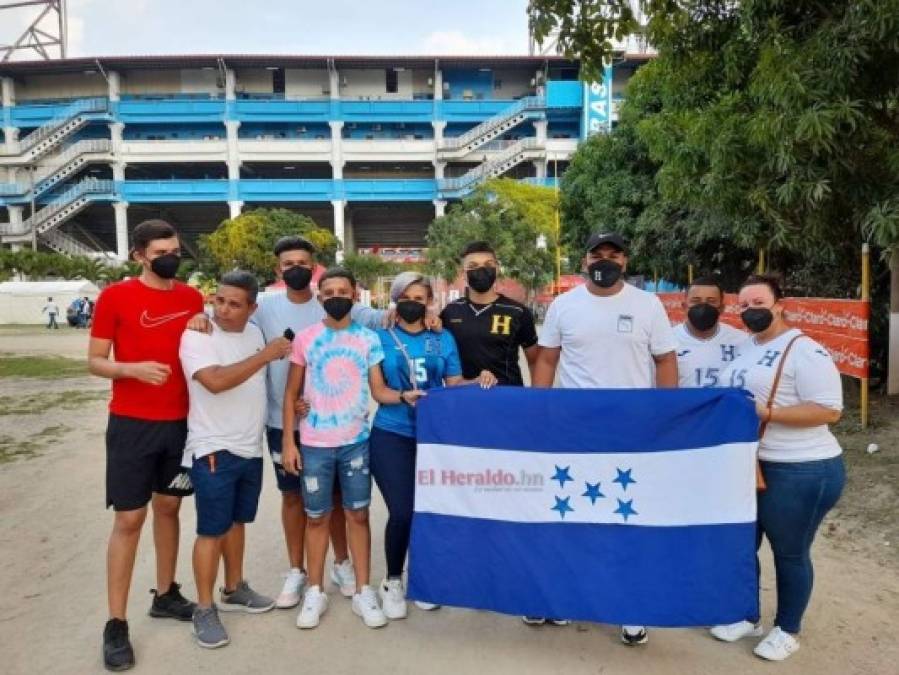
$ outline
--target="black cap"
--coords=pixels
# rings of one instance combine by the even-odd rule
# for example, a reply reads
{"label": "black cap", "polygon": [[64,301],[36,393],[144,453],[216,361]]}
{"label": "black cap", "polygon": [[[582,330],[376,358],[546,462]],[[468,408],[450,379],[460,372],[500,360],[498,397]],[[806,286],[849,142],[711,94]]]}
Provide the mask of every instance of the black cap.
{"label": "black cap", "polygon": [[612,232],[604,233],[598,232],[591,235],[588,239],[586,245],[586,251],[589,252],[604,244],[608,244],[613,246],[623,252],[627,250],[627,243],[624,237],[618,233]]}

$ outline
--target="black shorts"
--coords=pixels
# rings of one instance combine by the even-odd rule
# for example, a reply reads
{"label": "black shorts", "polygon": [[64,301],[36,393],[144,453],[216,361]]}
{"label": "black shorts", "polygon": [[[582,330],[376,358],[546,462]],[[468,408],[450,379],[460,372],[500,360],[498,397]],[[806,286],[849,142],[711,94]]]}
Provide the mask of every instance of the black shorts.
{"label": "black shorts", "polygon": [[179,497],[188,496],[193,492],[187,471],[181,465],[187,434],[187,420],[165,421],[146,420],[110,414],[106,435],[107,464],[106,469],[106,503],[117,511],[135,510],[146,506],[154,492]]}

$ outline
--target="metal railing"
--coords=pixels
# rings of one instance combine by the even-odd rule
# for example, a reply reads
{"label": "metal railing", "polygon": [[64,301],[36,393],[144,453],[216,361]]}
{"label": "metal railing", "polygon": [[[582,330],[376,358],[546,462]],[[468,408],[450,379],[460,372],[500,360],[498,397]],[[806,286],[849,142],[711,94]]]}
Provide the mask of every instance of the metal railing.
{"label": "metal railing", "polygon": [[70,162],[85,154],[112,153],[112,141],[104,139],[79,141],[66,148],[63,152],[49,159],[35,170],[35,182],[39,183],[57,172]]}
{"label": "metal railing", "polygon": [[23,222],[27,232],[34,228],[41,234],[41,226],[46,223],[78,199],[90,194],[110,194],[114,192],[114,181],[88,178],[69,188],[63,192],[53,197],[49,204],[35,213]]}
{"label": "metal railing", "polygon": [[537,150],[541,148],[537,138],[526,138],[515,142],[499,154],[462,175],[456,178],[446,179],[440,182],[440,190],[445,191],[454,191],[463,189],[490,176],[492,172],[518,155],[533,150]]}
{"label": "metal railing", "polygon": [[19,150],[22,154],[32,149],[37,145],[51,136],[62,126],[70,120],[79,115],[89,113],[99,113],[108,111],[108,100],[104,98],[90,98],[77,101],[64,109],[64,111],[19,141]]}
{"label": "metal railing", "polygon": [[51,248],[59,252],[74,256],[78,255],[91,257],[97,255],[98,251],[67,234],[58,230],[51,230],[41,235],[41,240]]}
{"label": "metal railing", "polygon": [[544,97],[536,96],[530,96],[520,99],[496,115],[477,125],[460,136],[445,138],[441,150],[453,150],[462,148],[478,138],[490,133],[516,115],[532,110],[541,110],[545,108],[546,102]]}

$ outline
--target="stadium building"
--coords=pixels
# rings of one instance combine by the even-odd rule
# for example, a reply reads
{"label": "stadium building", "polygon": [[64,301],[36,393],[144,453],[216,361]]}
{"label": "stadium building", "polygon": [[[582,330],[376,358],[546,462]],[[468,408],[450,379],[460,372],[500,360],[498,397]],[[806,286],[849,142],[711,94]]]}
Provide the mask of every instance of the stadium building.
{"label": "stadium building", "polygon": [[179,56],[81,58],[0,63],[2,90],[0,153],[0,239],[5,246],[31,245],[70,254],[127,256],[129,228],[149,217],[165,217],[185,234],[187,254],[194,254],[197,235],[213,231],[223,220],[255,207],[283,207],[305,213],[336,233],[346,251],[376,251],[390,259],[414,259],[422,255],[428,224],[487,177],[502,176],[549,185],[564,171],[581,138],[613,125],[615,104],[631,74],[649,57],[645,49],[624,47],[599,86],[580,83],[578,62],[547,55],[497,57]]}

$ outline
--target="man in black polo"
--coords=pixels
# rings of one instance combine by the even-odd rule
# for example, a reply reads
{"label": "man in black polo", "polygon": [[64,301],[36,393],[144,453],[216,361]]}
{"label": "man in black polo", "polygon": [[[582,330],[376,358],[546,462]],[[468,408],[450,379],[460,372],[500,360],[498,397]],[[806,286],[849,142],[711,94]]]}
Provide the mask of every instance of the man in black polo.
{"label": "man in black polo", "polygon": [[477,380],[484,386],[502,385],[523,386],[524,382],[519,364],[519,348],[523,348],[530,370],[536,361],[538,351],[536,330],[533,315],[527,307],[497,292],[495,288],[499,265],[494,250],[486,241],[468,243],[462,253],[461,261],[468,288],[465,296],[447,305],[440,315],[444,328],[450,331],[456,342],[462,362],[463,375],[466,380]]}

